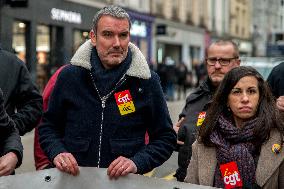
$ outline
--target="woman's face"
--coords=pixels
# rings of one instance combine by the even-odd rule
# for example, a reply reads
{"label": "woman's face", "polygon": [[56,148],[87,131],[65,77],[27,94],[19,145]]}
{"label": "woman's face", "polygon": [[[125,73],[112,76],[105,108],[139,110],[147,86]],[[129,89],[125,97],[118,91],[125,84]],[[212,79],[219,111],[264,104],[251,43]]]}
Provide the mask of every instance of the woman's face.
{"label": "woman's face", "polygon": [[260,96],[259,92],[258,83],[257,79],[253,76],[246,76],[242,78],[241,78],[233,88],[230,93],[228,97],[228,105],[230,108],[233,114],[234,119],[237,126],[237,127],[241,127],[243,122],[251,118],[255,115],[258,108],[259,96]]}

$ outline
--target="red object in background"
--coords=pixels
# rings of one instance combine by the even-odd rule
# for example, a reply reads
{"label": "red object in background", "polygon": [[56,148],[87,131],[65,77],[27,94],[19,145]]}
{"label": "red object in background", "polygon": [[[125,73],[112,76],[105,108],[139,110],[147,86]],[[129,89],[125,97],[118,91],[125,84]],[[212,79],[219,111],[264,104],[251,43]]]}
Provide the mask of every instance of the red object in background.
{"label": "red object in background", "polygon": [[[36,170],[40,170],[46,165],[50,165],[51,163],[48,159],[47,157],[40,146],[39,141],[38,130],[37,126],[35,129],[34,136],[34,157]],[[52,92],[58,76],[61,71],[66,65],[60,67],[52,76],[45,87],[45,88],[42,95],[43,97],[43,111],[46,111],[48,107],[49,97],[50,97]]]}

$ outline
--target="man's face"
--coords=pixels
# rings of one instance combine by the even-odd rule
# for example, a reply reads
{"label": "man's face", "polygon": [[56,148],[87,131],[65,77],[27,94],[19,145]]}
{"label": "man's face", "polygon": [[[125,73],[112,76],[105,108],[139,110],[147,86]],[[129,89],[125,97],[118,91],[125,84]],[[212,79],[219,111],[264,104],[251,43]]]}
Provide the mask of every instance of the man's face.
{"label": "man's face", "polygon": [[96,48],[100,59],[103,65],[106,69],[110,69],[122,63],[122,61],[126,58],[128,51],[128,46],[130,39],[130,27],[127,19],[119,19],[109,16],[103,16],[98,20],[97,31],[96,35],[92,30],[90,35],[92,43]]}
{"label": "man's face", "polygon": [[[209,47],[208,51],[206,63],[208,75],[214,86],[218,86],[223,79],[225,74],[233,68],[239,66],[240,62],[239,58],[236,58],[234,48],[232,44],[214,44]],[[211,61],[212,59],[211,64],[210,66],[209,63],[210,59]],[[223,63],[224,61],[226,64],[225,66]]]}

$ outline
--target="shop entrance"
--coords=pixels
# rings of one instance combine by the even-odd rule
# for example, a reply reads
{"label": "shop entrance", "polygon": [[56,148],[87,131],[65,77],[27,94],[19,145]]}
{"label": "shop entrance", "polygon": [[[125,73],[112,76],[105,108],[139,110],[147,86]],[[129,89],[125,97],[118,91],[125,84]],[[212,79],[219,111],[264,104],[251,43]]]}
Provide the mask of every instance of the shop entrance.
{"label": "shop entrance", "polygon": [[36,72],[36,82],[38,86],[40,91],[42,92],[49,79],[54,72],[63,64],[63,29],[62,27],[58,27],[39,24],[40,25],[37,25],[36,48],[37,59]]}

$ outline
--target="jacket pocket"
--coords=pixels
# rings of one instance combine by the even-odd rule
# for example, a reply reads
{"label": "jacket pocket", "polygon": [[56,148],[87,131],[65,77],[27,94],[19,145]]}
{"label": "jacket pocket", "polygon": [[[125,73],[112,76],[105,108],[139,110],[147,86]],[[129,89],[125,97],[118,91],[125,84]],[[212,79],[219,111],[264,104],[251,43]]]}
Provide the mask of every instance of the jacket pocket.
{"label": "jacket pocket", "polygon": [[86,138],[77,137],[75,138],[65,138],[65,143],[66,147],[69,152],[86,152],[89,148],[90,143],[90,139]]}
{"label": "jacket pocket", "polygon": [[141,138],[136,138],[118,139],[110,139],[111,152],[117,156],[132,157],[144,146],[145,146],[145,142],[144,138],[143,138],[139,137]]}

